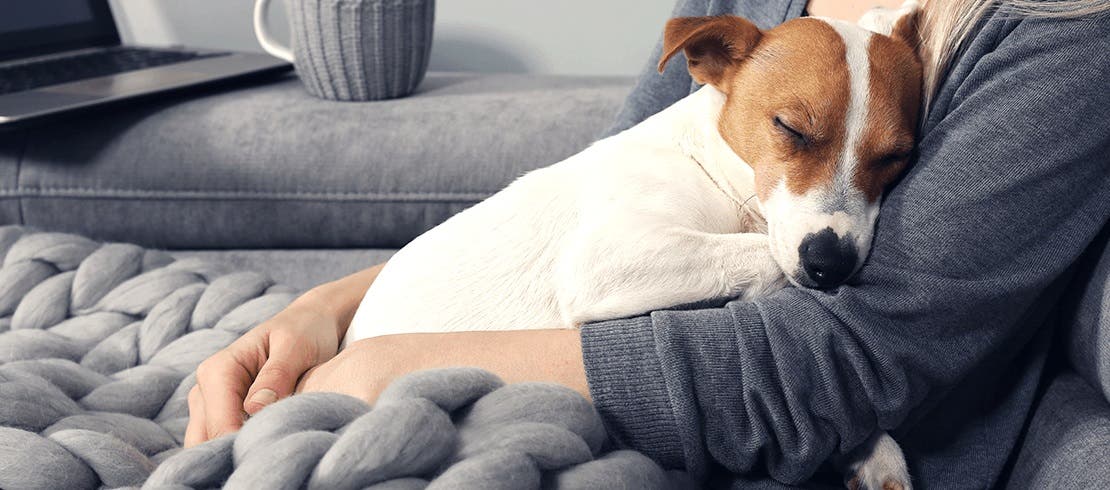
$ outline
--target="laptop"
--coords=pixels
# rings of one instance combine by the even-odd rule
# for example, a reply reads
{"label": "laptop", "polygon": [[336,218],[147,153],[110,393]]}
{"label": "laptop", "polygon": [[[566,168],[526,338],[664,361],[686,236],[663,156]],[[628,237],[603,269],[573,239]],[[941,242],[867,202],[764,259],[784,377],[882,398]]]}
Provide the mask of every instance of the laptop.
{"label": "laptop", "polygon": [[107,0],[20,0],[0,2],[0,129],[8,129],[31,122],[160,93],[250,77],[264,76],[289,70],[291,65],[270,55],[199,49],[139,47],[122,45]]}

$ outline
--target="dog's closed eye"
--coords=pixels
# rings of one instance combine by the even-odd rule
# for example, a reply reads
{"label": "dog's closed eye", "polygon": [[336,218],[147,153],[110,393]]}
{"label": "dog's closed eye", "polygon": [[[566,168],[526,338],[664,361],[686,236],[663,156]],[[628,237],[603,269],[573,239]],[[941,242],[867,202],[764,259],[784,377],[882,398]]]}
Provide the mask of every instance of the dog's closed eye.
{"label": "dog's closed eye", "polygon": [[888,154],[881,157],[876,161],[876,165],[880,167],[889,167],[901,163],[909,157],[909,152],[898,152]]}
{"label": "dog's closed eye", "polygon": [[804,133],[787,124],[780,116],[774,116],[773,121],[774,126],[785,136],[789,139],[794,146],[798,148],[804,148],[809,146],[811,139]]}

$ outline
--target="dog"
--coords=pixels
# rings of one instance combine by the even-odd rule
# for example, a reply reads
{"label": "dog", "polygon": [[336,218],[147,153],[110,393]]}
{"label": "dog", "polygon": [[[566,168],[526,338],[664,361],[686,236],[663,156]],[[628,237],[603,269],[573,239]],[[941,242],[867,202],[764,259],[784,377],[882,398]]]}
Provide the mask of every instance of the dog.
{"label": "dog", "polygon": [[[394,255],[365,294],[343,344],[369,337],[403,333],[509,329],[574,328],[588,322],[627,317],[712,298],[755,299],[787,286],[828,289],[846,282],[862,265],[870,248],[883,190],[902,173],[914,146],[922,83],[916,28],[920,10],[910,1],[901,10],[865,16],[866,27],[832,19],[802,17],[765,31],[738,16],[674,18],[667,22],[659,71],[679,52],[684,52],[691,76],[704,87],[639,124],[554,165],[528,173],[488,199],[460,213],[412,241]],[[845,464],[850,487],[888,490],[912,488],[901,449],[887,434],[878,433]]]}

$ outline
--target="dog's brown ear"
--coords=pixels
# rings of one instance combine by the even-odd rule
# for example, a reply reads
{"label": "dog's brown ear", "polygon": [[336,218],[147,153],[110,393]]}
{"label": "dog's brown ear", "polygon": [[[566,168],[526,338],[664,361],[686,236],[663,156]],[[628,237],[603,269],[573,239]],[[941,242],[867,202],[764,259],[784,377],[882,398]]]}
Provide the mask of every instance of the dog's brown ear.
{"label": "dog's brown ear", "polygon": [[667,22],[664,33],[663,54],[659,62],[658,69],[662,73],[666,64],[679,50],[683,50],[688,61],[688,68],[694,80],[700,84],[710,84],[723,91],[727,91],[723,84],[728,68],[733,64],[747,57],[763,35],[756,26],[746,19],[732,15],[717,16],[673,18]]}
{"label": "dog's brown ear", "polygon": [[891,28],[890,37],[906,44],[916,53],[920,56],[921,40],[921,34],[922,12],[920,8],[913,8],[896,20]]}

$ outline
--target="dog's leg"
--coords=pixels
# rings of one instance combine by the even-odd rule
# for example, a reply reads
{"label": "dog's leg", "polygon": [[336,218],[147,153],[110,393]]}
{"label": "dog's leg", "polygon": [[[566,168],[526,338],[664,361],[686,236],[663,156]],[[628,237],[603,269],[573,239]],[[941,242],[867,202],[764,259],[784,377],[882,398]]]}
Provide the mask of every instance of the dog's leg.
{"label": "dog's leg", "polygon": [[[600,320],[626,317],[701,300],[738,297],[750,300],[782,288],[787,284],[781,270],[772,257],[766,235],[753,233],[715,234],[680,228],[671,228],[641,235],[613,233],[586,233],[564,256],[557,271],[559,299],[564,318],[574,325]],[[617,237],[622,241],[599,239],[604,236]]]}
{"label": "dog's leg", "polygon": [[847,487],[851,490],[913,490],[904,456],[898,444],[886,432],[878,432],[871,440],[849,455],[846,471]]}

